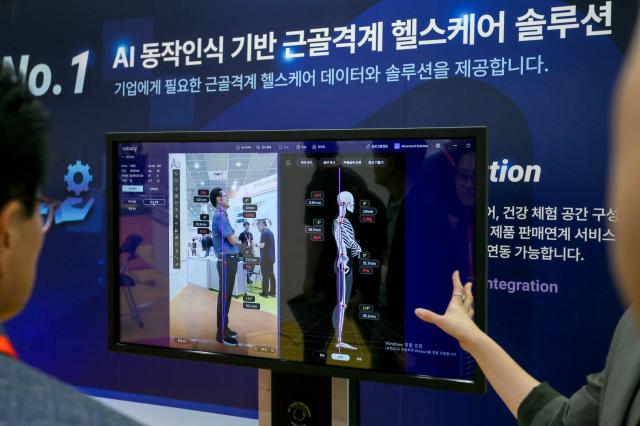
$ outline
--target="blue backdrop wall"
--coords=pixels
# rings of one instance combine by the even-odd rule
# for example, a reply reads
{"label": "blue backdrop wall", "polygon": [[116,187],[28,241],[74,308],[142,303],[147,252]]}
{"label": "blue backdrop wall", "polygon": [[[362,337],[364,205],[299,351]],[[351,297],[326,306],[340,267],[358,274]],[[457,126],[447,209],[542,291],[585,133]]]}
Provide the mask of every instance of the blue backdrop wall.
{"label": "blue backdrop wall", "polygon": [[[569,394],[581,385],[587,373],[602,368],[611,334],[621,311],[608,269],[605,250],[616,238],[610,228],[616,209],[605,205],[609,118],[612,91],[636,17],[636,1],[410,1],[328,0],[320,2],[118,1],[113,2],[2,0],[0,4],[0,54],[4,65],[21,70],[50,112],[53,157],[45,192],[64,201],[63,209],[44,246],[35,293],[26,310],[6,326],[23,360],[80,388],[147,395],[234,414],[257,417],[257,371],[253,369],[110,353],[107,349],[105,201],[105,131],[217,130],[485,125],[489,127],[490,162],[508,160],[510,174],[493,176],[489,192],[489,333],[538,379],[550,381],[558,390]],[[514,424],[509,414],[491,389],[486,395],[467,395],[375,383],[361,383],[362,425],[413,424]],[[80,191],[68,181],[78,173],[92,177],[88,191]],[[539,179],[519,177],[517,166],[540,166]]]}

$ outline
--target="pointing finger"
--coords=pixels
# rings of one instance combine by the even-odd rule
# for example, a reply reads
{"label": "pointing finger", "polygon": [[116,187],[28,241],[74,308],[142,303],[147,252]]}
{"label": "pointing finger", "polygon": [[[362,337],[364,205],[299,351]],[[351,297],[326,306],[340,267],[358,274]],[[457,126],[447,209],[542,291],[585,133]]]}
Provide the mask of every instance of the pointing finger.
{"label": "pointing finger", "polygon": [[443,317],[427,309],[419,308],[418,307],[415,311],[416,316],[422,320],[429,323],[435,324],[439,324]]}
{"label": "pointing finger", "polygon": [[452,303],[458,303],[462,304],[462,299],[464,295],[464,289],[460,280],[459,271],[456,270],[452,275],[452,282],[453,286],[452,297]]}
{"label": "pointing finger", "polygon": [[460,277],[459,271],[456,270],[452,275],[453,292],[455,293],[458,292],[462,292],[463,290],[463,286],[461,282]]}

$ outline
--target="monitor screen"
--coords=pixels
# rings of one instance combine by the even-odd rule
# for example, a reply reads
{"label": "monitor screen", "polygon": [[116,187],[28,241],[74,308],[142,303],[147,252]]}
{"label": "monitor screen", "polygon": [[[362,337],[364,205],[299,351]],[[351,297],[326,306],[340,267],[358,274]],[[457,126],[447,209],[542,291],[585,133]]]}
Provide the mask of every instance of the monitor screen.
{"label": "monitor screen", "polygon": [[314,131],[140,133],[108,134],[110,194],[111,314],[111,347],[117,350],[210,360],[260,367],[475,391],[482,390],[485,381],[473,360],[451,336],[414,316],[417,306],[443,313],[452,295],[451,274],[457,269],[463,281],[474,282],[476,322],[485,329],[486,278],[486,128],[453,128],[449,129],[401,129]]}

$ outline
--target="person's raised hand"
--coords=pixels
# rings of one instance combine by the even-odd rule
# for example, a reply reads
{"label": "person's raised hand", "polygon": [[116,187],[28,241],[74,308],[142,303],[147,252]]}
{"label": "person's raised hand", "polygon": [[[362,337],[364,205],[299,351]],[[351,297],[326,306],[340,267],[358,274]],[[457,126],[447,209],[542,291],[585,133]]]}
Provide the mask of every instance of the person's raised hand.
{"label": "person's raised hand", "polygon": [[482,333],[473,320],[474,311],[473,304],[472,284],[470,282],[463,286],[460,280],[459,272],[455,271],[452,276],[453,290],[452,297],[445,313],[441,315],[427,309],[422,308],[418,308],[414,311],[417,317],[426,322],[434,324],[447,333],[458,340],[463,349],[467,350],[466,347],[474,338]]}

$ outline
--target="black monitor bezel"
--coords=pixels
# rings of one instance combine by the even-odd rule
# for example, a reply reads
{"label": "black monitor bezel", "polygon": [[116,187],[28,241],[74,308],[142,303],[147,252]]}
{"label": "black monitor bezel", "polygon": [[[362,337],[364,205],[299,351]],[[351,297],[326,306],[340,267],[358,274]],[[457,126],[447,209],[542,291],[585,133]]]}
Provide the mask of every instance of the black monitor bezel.
{"label": "black monitor bezel", "polygon": [[476,363],[475,381],[426,376],[386,373],[350,368],[315,365],[283,360],[142,345],[120,341],[120,289],[116,282],[119,258],[118,245],[113,242],[119,241],[119,222],[117,218],[118,195],[115,165],[118,157],[116,150],[118,143],[145,142],[163,143],[178,142],[231,142],[262,141],[269,142],[284,141],[343,140],[347,141],[381,139],[453,139],[474,138],[476,142],[476,199],[476,228],[475,267],[476,275],[474,320],[481,330],[487,331],[487,211],[488,167],[487,128],[480,126],[466,127],[353,129],[319,130],[199,131],[151,132],[111,132],[106,134],[107,166],[107,235],[108,249],[108,322],[109,350],[117,352],[213,362],[272,370],[282,372],[348,378],[472,393],[486,393],[486,378]]}

